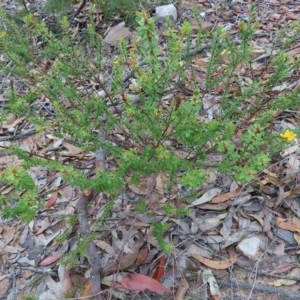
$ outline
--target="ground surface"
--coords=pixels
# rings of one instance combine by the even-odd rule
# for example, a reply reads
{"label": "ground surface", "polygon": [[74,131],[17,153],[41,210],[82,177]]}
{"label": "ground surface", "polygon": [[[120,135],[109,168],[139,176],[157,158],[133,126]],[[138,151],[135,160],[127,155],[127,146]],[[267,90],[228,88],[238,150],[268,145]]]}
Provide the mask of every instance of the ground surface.
{"label": "ground surface", "polygon": [[[188,206],[176,199],[187,192],[179,186],[171,196],[167,194],[165,174],[158,174],[142,179],[138,186],[128,185],[117,200],[111,215],[94,240],[100,264],[103,299],[300,299],[300,266],[298,262],[300,237],[299,168],[300,164],[298,138],[291,142],[291,148],[278,156],[264,172],[258,175],[254,183],[242,188],[226,177],[212,172],[210,180],[197,191],[197,195],[188,202],[194,211],[190,216],[183,218],[165,216],[161,209],[163,203],[170,200],[178,207]],[[78,213],[77,205],[82,198],[81,191],[67,185],[57,173],[50,173],[45,169],[36,167],[31,172],[40,189],[40,194],[45,200],[45,208],[41,209],[35,219],[27,225],[15,220],[0,219],[0,299],[24,299],[24,295],[31,293],[39,299],[73,299],[80,294],[77,285],[81,287],[81,297],[91,295],[90,266],[86,258],[78,258],[75,268],[70,270],[60,265],[58,260],[62,254],[73,252],[77,244],[77,234],[80,230],[78,223],[71,225],[66,222],[66,217]],[[50,131],[36,134],[33,126],[19,116],[14,116],[0,128],[1,145],[17,144],[27,151],[53,159],[60,159],[92,175],[95,167],[95,154],[83,152],[76,146],[52,136]],[[182,1],[178,7],[178,26],[185,20],[192,21],[196,31],[201,25],[204,30],[213,31],[218,25],[226,28],[233,36],[237,35],[239,22],[249,17],[249,1],[195,1]],[[258,68],[274,49],[274,38],[277,30],[295,20],[300,20],[300,1],[255,1],[260,27],[254,39],[255,47],[254,59]],[[161,295],[149,292],[132,292],[117,283],[128,273],[156,276],[165,287],[170,288],[173,293]],[[171,256],[160,252],[157,242],[151,234],[153,222],[165,221],[171,226],[165,239],[174,243],[175,248]],[[272,125],[277,131],[299,127],[299,108],[295,107],[293,111],[280,112]],[[107,202],[107,196],[103,194],[94,194],[87,214],[90,226],[100,217]],[[250,239],[251,244],[255,242],[254,236],[259,239],[259,247],[253,258],[238,255],[240,242]],[[205,72],[208,52],[202,52],[193,57],[193,64],[199,71],[199,85],[203,83],[201,71]],[[23,163],[16,157],[10,156],[3,149],[0,156],[0,170]],[[155,214],[137,214],[134,209],[139,199],[144,199]],[[207,99],[206,119],[215,115],[218,111],[214,96]],[[87,5],[74,21],[74,29],[79,24],[85,24],[89,11]],[[104,36],[118,21],[112,21],[104,25],[99,18],[99,33]],[[54,241],[56,237],[75,226],[75,230],[61,245]],[[5,91],[9,86],[9,77],[1,79],[0,104],[5,98]],[[286,52],[295,58],[300,52],[300,48],[296,41]],[[0,4],[7,10],[17,10],[21,5],[12,1]],[[191,11],[194,7],[199,11],[203,19],[201,24],[194,22]],[[281,90],[294,88],[299,85],[300,81],[292,78]],[[11,187],[2,183],[0,192],[5,195],[11,192]],[[107,45],[108,60],[114,58],[114,46]],[[16,79],[18,90],[22,92],[28,88]],[[64,298],[63,294],[70,288],[75,292]],[[38,6],[41,2],[31,1],[31,7]],[[212,160],[219,161],[215,155]],[[185,155],[179,151],[177,155]]]}

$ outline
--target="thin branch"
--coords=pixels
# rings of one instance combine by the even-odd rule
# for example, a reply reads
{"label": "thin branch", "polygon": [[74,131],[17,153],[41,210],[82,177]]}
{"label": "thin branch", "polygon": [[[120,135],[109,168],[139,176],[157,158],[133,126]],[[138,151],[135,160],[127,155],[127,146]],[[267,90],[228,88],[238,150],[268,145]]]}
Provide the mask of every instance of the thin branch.
{"label": "thin branch", "polygon": [[[89,263],[91,267],[91,273],[90,277],[92,286],[92,290],[93,298],[99,300],[101,299],[101,289],[100,266],[100,262],[97,249],[93,241],[91,241],[86,250]],[[88,239],[90,235],[90,229],[86,212],[87,204],[92,198],[93,194],[91,190],[85,189],[82,194],[77,206],[77,211],[78,219],[80,227],[80,231],[82,238]]]}
{"label": "thin branch", "polygon": [[21,0],[22,3],[27,13],[30,13],[27,7],[25,0]]}
{"label": "thin branch", "polygon": [[86,0],[83,0],[83,1],[76,11],[71,18],[71,21],[80,13],[86,4]]}

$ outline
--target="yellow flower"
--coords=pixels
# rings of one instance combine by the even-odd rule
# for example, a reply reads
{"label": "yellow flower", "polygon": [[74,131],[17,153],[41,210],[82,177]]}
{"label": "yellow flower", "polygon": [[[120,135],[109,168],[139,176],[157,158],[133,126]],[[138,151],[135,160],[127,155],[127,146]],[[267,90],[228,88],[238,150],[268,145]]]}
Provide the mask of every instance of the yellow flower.
{"label": "yellow flower", "polygon": [[290,141],[294,140],[297,135],[298,134],[296,134],[293,132],[289,130],[286,130],[284,133],[280,134],[281,137],[289,141]]}
{"label": "yellow flower", "polygon": [[115,66],[118,66],[119,65],[119,61],[117,60],[116,60],[113,62]]}
{"label": "yellow flower", "polygon": [[2,38],[6,36],[6,32],[5,31],[1,31],[0,34],[0,38]]}

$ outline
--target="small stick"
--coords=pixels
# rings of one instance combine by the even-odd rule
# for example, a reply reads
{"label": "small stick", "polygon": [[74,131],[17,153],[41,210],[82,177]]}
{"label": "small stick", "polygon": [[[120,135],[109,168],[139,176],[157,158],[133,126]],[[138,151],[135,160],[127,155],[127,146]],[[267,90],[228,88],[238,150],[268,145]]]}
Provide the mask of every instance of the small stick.
{"label": "small stick", "polygon": [[[88,260],[91,267],[91,274],[90,278],[92,286],[92,291],[95,300],[101,300],[101,288],[100,267],[100,263],[98,254],[97,249],[93,241],[91,241],[87,247],[86,251]],[[86,212],[87,204],[93,196],[93,192],[88,189],[84,189],[77,205],[77,212],[80,230],[81,236],[84,238],[88,238],[90,234],[90,228]]]}
{"label": "small stick", "polygon": [[80,13],[86,4],[86,0],[83,0],[81,4],[71,18],[71,21]]}
{"label": "small stick", "polygon": [[22,3],[27,13],[30,13],[27,7],[25,0],[21,0]]}

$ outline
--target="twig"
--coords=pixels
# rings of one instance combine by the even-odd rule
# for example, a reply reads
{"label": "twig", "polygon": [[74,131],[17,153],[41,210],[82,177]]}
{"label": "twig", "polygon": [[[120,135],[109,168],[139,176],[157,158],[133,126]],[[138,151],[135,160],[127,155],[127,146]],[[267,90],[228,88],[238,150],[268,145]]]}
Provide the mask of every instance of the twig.
{"label": "twig", "polygon": [[51,276],[57,276],[57,273],[49,270],[50,269],[46,270],[43,270],[38,268],[27,266],[28,267],[24,266],[26,267],[21,267],[22,270],[28,270],[35,273],[40,274],[49,274]]}
{"label": "twig", "polygon": [[15,267],[16,266],[12,265],[12,288],[11,297],[12,299],[16,299],[16,272]]}
{"label": "twig", "polygon": [[[89,263],[91,267],[91,276],[90,276],[92,287],[92,294],[95,296],[92,298],[99,300],[101,299],[101,288],[100,267],[100,263],[96,246],[92,240],[87,247],[86,252],[87,250],[87,256]],[[80,227],[80,232],[82,237],[88,239],[90,235],[90,229],[86,212],[87,204],[91,199],[93,195],[92,191],[88,189],[84,189],[82,194],[77,206],[77,211],[78,219]]]}
{"label": "twig", "polygon": [[30,13],[25,2],[25,0],[21,0],[22,3],[27,13]]}
{"label": "twig", "polygon": [[216,280],[216,281],[219,285],[223,285],[228,287],[232,287],[232,286],[241,288],[258,290],[266,293],[270,293],[280,295],[286,297],[290,299],[295,299],[299,300],[300,298],[300,294],[298,293],[294,293],[280,289],[272,288],[267,286],[255,284],[255,285],[248,283],[241,282],[237,281],[230,281]]}
{"label": "twig", "polygon": [[266,53],[256,58],[251,61],[253,63],[259,61],[263,59],[268,58],[271,56],[271,53]]}
{"label": "twig", "polygon": [[[96,171],[100,169],[104,171],[106,170],[106,153],[104,149],[101,148],[95,151],[95,159]],[[105,141],[105,135],[101,127],[98,132],[98,137],[101,142]]]}
{"label": "twig", "polygon": [[33,127],[25,130],[21,133],[16,135],[4,137],[0,137],[0,141],[14,140],[18,139],[23,138],[26,136],[27,136],[36,132],[36,128],[34,125]]}
{"label": "twig", "polygon": [[80,13],[86,4],[86,0],[83,0],[81,4],[71,18],[71,21]]}

